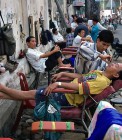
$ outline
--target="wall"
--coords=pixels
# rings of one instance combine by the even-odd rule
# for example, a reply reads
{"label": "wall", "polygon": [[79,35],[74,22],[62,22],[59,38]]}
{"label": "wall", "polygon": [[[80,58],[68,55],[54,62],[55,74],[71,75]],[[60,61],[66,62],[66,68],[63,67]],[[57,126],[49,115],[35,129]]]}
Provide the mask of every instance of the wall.
{"label": "wall", "polygon": [[[15,57],[17,58],[20,51],[20,49],[24,49],[25,47],[25,38],[29,35],[28,18],[30,15],[32,18],[32,24],[31,28],[32,30],[32,34],[30,34],[35,36],[35,30],[34,23],[35,21],[39,22],[40,15],[40,11],[41,12],[44,19],[44,25],[45,29],[48,29],[49,27],[48,6],[48,0],[14,0],[1,0],[1,4],[0,6],[4,20],[5,23],[12,23],[12,27],[13,27],[14,34],[16,41],[16,50]],[[22,35],[20,31],[20,24],[21,24],[23,28],[23,32],[25,35],[24,39],[23,37],[22,39]],[[39,31],[39,27],[38,25],[38,29]],[[2,22],[1,23],[2,25]]]}
{"label": "wall", "polygon": [[[26,45],[25,40],[26,38],[29,34],[29,26],[31,31],[30,33],[35,36],[35,22],[36,20],[37,24],[36,28],[38,32],[38,38],[39,36],[39,31],[40,27],[39,24],[40,12],[41,12],[44,19],[44,24],[46,29],[48,29],[48,19],[49,21],[48,12],[48,0],[0,0],[0,7],[5,24],[6,23],[11,23],[13,30],[14,35],[16,42],[16,48],[15,57],[19,63],[19,64],[16,70],[12,73],[11,73],[8,71],[7,70],[4,74],[0,74],[0,83],[1,83],[8,86],[12,88],[16,88],[20,89],[19,79],[17,75],[17,72],[24,72],[22,73],[28,74],[29,72],[29,67],[25,58],[20,60],[17,59],[20,51],[21,49],[25,49]],[[20,105],[20,101],[19,103],[14,101],[2,100],[0,100],[0,111],[1,109],[0,118],[0,137],[3,136],[7,136],[9,135],[9,131],[11,128],[13,123],[14,123],[18,107],[16,107]],[[32,22],[32,24],[29,24],[28,19],[29,15]],[[1,27],[3,24],[0,18]],[[20,29],[20,28],[20,24],[22,28],[22,33]]]}

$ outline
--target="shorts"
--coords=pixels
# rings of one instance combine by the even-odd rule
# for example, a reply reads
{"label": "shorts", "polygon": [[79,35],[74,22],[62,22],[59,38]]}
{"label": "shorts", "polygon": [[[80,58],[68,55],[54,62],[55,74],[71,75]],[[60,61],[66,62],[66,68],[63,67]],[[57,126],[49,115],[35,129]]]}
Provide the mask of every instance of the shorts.
{"label": "shorts", "polygon": [[[65,95],[61,93],[53,93],[48,96],[50,96],[62,106],[71,106],[67,100]],[[41,101],[45,101],[47,97],[47,96],[44,95],[44,92],[45,88],[41,88],[39,89],[38,89],[35,96],[36,104],[37,106],[40,102]]]}

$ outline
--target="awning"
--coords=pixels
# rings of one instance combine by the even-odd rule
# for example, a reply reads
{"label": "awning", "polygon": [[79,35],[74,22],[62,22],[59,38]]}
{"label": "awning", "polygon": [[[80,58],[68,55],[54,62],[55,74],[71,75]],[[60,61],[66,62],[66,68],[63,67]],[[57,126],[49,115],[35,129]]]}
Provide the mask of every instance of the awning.
{"label": "awning", "polygon": [[73,1],[73,6],[85,6],[85,2],[77,1]]}

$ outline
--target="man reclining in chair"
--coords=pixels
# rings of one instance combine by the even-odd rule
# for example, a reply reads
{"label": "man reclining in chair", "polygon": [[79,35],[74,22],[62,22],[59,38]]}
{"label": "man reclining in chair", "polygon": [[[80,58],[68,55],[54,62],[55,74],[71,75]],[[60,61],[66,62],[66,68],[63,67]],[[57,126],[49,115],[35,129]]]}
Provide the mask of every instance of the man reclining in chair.
{"label": "man reclining in chair", "polygon": [[64,67],[68,67],[71,65],[69,64],[63,64],[61,56],[60,48],[57,46],[56,46],[49,52],[45,53],[39,52],[41,51],[36,50],[36,41],[35,37],[31,36],[29,36],[26,40],[26,41],[28,48],[27,53],[26,51],[26,56],[28,60],[31,65],[36,71],[44,73],[45,71],[45,69],[50,70],[51,70],[57,65]]}
{"label": "man reclining in chair", "polygon": [[112,80],[117,79],[122,79],[122,64],[120,63],[112,63],[107,66],[105,71],[101,72],[103,71],[95,70],[90,72],[90,73],[82,75],[80,74],[70,73],[62,72],[53,76],[53,79],[57,80],[59,78],[63,76],[74,78],[74,80],[70,83],[60,82],[56,82],[52,84],[51,84],[45,89],[39,88],[41,89],[35,90],[25,91],[21,91],[14,89],[9,88],[1,84],[0,85],[0,99],[20,100],[24,100],[31,99],[36,100],[36,106],[40,101],[44,101],[46,99],[45,97],[52,93],[52,91],[58,87],[74,90],[76,91],[76,94],[64,94],[54,93],[52,94],[55,100],[59,102],[61,105],[66,106],[72,105],[76,106],[82,103],[83,101],[83,96],[81,95],[85,94],[84,91],[84,87],[86,87],[89,91],[90,94],[98,94],[100,93],[107,87],[111,84]]}

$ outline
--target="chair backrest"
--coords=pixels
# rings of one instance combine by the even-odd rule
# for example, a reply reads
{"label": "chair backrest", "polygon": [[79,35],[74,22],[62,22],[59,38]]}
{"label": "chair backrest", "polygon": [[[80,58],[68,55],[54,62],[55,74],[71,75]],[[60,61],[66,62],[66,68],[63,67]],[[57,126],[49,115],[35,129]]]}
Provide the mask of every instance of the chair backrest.
{"label": "chair backrest", "polygon": [[115,80],[112,85],[115,90],[116,91],[117,91],[122,88],[122,80]]}
{"label": "chair backrest", "polygon": [[[25,75],[22,73],[18,73],[19,79],[20,77],[20,82],[21,90],[26,91],[30,90],[29,89],[29,88]],[[33,109],[35,106],[35,100],[25,100],[23,103],[24,107],[22,108],[27,109],[25,108]]]}
{"label": "chair backrest", "polygon": [[110,95],[114,93],[115,93],[115,89],[111,86],[108,86],[107,88],[103,90],[100,94],[95,95],[91,96],[93,97],[93,101],[90,97],[86,100],[86,105],[84,106],[89,107],[90,107],[94,105],[95,104],[94,99],[97,103],[98,102],[104,99],[105,99]]}
{"label": "chair backrest", "polygon": [[20,77],[20,82],[21,90],[26,91],[30,90],[29,89],[27,81],[25,75],[22,73],[18,73],[19,79]]}

